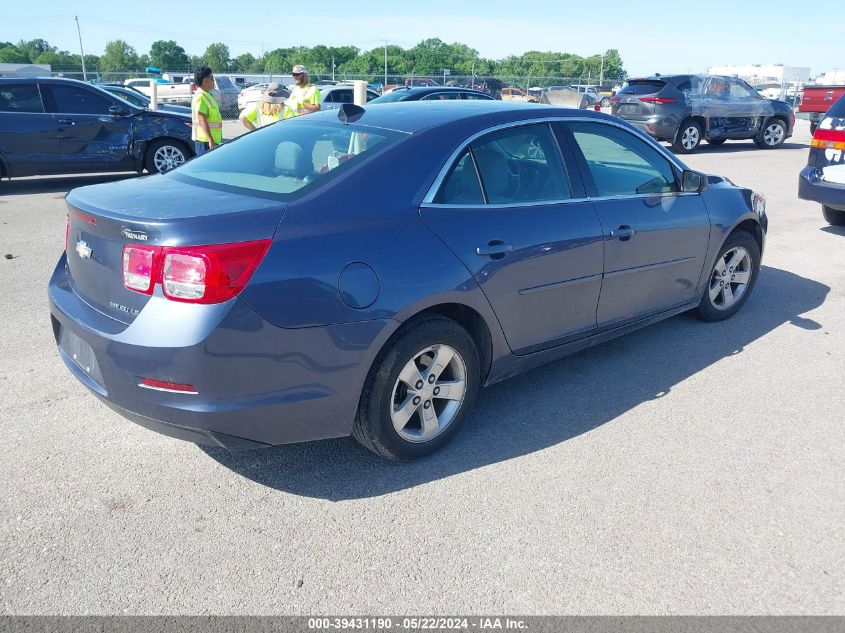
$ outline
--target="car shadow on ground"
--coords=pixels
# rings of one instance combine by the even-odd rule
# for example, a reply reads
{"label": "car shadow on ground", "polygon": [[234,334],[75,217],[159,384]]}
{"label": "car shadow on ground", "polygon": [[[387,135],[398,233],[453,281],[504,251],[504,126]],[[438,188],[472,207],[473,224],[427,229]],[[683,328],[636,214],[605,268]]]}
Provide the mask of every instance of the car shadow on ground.
{"label": "car shadow on ground", "polygon": [[92,174],[54,177],[32,177],[0,181],[0,197],[15,195],[25,195],[56,192],[67,192],[75,188],[90,185],[118,181],[138,177],[137,173],[110,173],[91,175]]}
{"label": "car shadow on ground", "polygon": [[[737,141],[727,141],[721,145],[710,145],[705,141],[695,150],[694,154],[704,154],[735,153],[750,151],[771,151],[759,148],[752,140],[739,140]],[[785,142],[780,147],[773,151],[793,151],[798,150],[807,151],[810,147],[809,143],[803,143]],[[682,158],[687,155],[681,154],[677,155]],[[671,150],[670,146],[666,145],[667,149]]]}
{"label": "car shadow on ground", "polygon": [[821,227],[821,231],[833,234],[840,236],[845,236],[845,226],[839,226],[828,225]]}
{"label": "car shadow on ground", "polygon": [[704,323],[689,315],[681,315],[483,390],[468,421],[445,448],[428,458],[412,463],[392,463],[377,457],[349,438],[276,447],[236,453],[209,447],[201,447],[215,461],[245,477],[270,488],[298,495],[335,501],[379,496],[542,450],[601,426],[644,402],[665,396],[675,385],[726,357],[742,353],[746,346],[784,324],[808,330],[819,330],[823,325],[801,315],[822,305],[830,287],[777,268],[763,267],[754,293],[738,315],[719,323]]}

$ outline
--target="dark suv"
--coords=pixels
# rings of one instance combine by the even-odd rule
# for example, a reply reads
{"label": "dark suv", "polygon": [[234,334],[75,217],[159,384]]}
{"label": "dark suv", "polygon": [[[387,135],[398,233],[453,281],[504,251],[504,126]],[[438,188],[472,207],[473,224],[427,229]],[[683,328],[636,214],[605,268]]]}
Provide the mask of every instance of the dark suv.
{"label": "dark suv", "polygon": [[179,165],[192,156],[191,115],[151,111],[136,107],[92,85],[75,80],[58,78],[0,78],[0,177],[13,177],[56,174],[147,170],[151,172],[162,172]]}
{"label": "dark suv", "polygon": [[676,153],[690,153],[696,150],[702,139],[716,146],[730,139],[753,139],[760,148],[774,148],[780,146],[792,133],[795,118],[791,107],[783,101],[765,99],[743,80],[735,77],[700,75],[683,75],[657,76],[628,80],[627,85],[611,100],[612,114],[622,118],[658,140],[669,142]]}

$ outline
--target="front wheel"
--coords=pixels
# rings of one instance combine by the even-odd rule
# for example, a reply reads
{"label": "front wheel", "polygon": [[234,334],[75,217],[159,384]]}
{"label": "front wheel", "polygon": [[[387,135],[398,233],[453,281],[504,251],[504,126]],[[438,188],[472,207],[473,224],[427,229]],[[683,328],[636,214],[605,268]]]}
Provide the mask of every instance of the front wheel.
{"label": "front wheel", "polygon": [[824,205],[822,207],[824,219],[831,225],[840,226],[845,226],[845,211],[833,209],[834,208]]}
{"label": "front wheel", "polygon": [[181,142],[166,138],[154,140],[148,147],[145,158],[145,168],[150,173],[164,173],[186,162],[189,156],[187,149]]}
{"label": "front wheel", "polygon": [[410,460],[422,457],[438,449],[452,437],[468,414],[475,400],[480,382],[480,367],[478,351],[468,332],[452,320],[437,316],[432,316],[410,322],[377,358],[365,383],[352,433],[356,440],[371,451],[392,460]]}
{"label": "front wheel", "polygon": [[687,154],[694,152],[700,144],[702,135],[702,130],[700,125],[691,119],[684,122],[679,128],[672,144],[672,148],[676,153]]}
{"label": "front wheel", "polygon": [[697,309],[698,316],[705,321],[718,321],[726,319],[734,315],[748,298],[756,282],[760,265],[760,249],[754,237],[745,231],[735,231],[726,241],[715,260],[700,304]]}
{"label": "front wheel", "polygon": [[783,144],[786,138],[786,125],[781,121],[776,119],[768,122],[758,137],[755,138],[755,142],[760,148],[771,149],[778,147]]}

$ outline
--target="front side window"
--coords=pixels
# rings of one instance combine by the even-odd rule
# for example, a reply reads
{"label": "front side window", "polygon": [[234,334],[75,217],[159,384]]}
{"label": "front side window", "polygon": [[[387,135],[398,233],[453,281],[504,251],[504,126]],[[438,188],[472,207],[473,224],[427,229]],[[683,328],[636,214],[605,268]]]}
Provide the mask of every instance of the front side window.
{"label": "front side window", "polygon": [[341,173],[374,152],[399,140],[404,134],[382,129],[336,123],[317,123],[295,120],[264,128],[198,157],[167,174],[178,179],[187,178],[209,187],[248,193],[257,192],[276,194],[282,199],[291,200],[327,182],[332,174]]}
{"label": "front side window", "polygon": [[584,156],[599,196],[623,196],[643,194],[659,194],[679,191],[675,172],[669,161],[645,141],[626,131],[611,125],[585,122],[572,122],[567,124]]}
{"label": "front side window", "polygon": [[68,114],[82,114],[105,115],[109,114],[109,108],[114,104],[108,98],[84,87],[49,84],[45,86],[52,98],[54,112]]}
{"label": "front side window", "polygon": [[729,92],[731,99],[750,99],[754,98],[753,90],[743,82],[735,79],[730,81]]}
{"label": "front side window", "polygon": [[25,84],[4,84],[0,86],[0,112],[37,113],[43,113],[44,111],[37,83],[27,83]]}

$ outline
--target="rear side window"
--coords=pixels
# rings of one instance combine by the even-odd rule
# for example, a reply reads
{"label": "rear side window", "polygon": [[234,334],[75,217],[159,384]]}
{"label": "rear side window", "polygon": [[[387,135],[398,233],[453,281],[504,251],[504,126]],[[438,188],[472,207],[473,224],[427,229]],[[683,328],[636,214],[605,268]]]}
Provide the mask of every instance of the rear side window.
{"label": "rear side window", "polygon": [[537,124],[501,130],[472,143],[472,151],[477,164],[488,204],[517,204],[559,200],[571,198],[571,192],[564,168],[552,133],[548,124]]}
{"label": "rear side window", "polygon": [[438,204],[467,205],[477,206],[484,203],[483,195],[472,156],[469,150],[465,150],[463,154],[456,163],[445,180],[434,200]]}
{"label": "rear side window", "polygon": [[127,85],[134,87],[150,87],[150,80],[131,80]]}
{"label": "rear side window", "polygon": [[492,97],[486,95],[474,93],[464,93],[463,96],[464,99],[473,100],[492,100]]}
{"label": "rear side window", "polygon": [[353,91],[350,89],[343,89],[339,90],[334,90],[330,91],[326,100],[335,103],[353,103]]}
{"label": "rear side window", "polygon": [[611,125],[591,123],[572,122],[567,124],[584,156],[599,196],[623,196],[643,194],[658,194],[676,192],[678,188],[675,172],[668,160],[646,142],[630,133]]}
{"label": "rear side window", "polygon": [[666,82],[660,81],[639,81],[630,83],[620,91],[620,94],[640,95],[658,93],[666,84]]}
{"label": "rear side window", "polygon": [[440,100],[458,100],[462,97],[459,92],[443,92],[439,93],[435,93],[428,95],[424,96],[421,100],[433,101]]}
{"label": "rear side window", "polygon": [[76,86],[54,85],[44,85],[52,100],[52,111],[57,113],[74,114],[93,114],[97,115],[108,114],[113,102],[104,96],[83,87]]}
{"label": "rear side window", "polygon": [[33,83],[25,84],[5,84],[0,87],[0,112],[37,113],[43,113],[44,110],[37,84]]}

